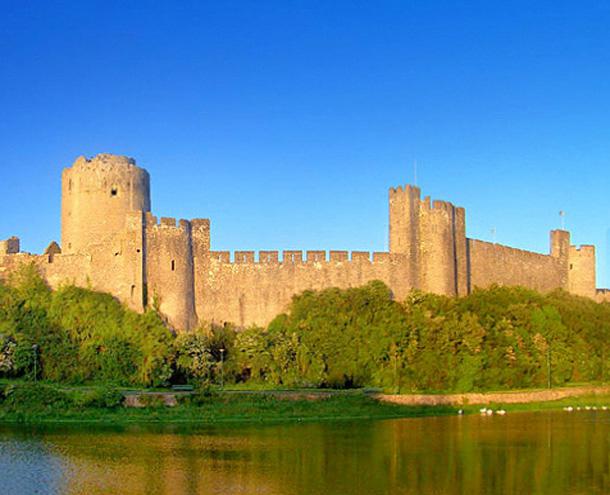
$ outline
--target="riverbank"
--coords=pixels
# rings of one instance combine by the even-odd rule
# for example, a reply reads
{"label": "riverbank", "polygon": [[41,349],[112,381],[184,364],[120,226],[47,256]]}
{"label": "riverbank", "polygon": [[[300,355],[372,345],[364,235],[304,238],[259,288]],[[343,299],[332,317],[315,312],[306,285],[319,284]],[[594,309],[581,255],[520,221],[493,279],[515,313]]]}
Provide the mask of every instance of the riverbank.
{"label": "riverbank", "polygon": [[[111,389],[76,389],[68,390],[46,385],[21,385],[14,388],[0,404],[0,423],[101,423],[116,424],[139,423],[185,423],[198,424],[290,422],[383,419],[455,414],[457,410],[450,406],[405,406],[381,402],[361,391],[309,392],[263,392],[241,393],[207,391],[191,394],[178,394],[167,392],[118,393]],[[130,401],[133,405],[135,395],[139,406],[126,407]]]}
{"label": "riverbank", "polygon": [[232,424],[390,419],[478,413],[481,405],[497,410],[502,409],[508,412],[558,410],[568,407],[606,411],[610,416],[610,386],[586,386],[552,390],[537,390],[472,394],[386,395],[364,390],[341,391],[291,390],[235,391],[205,390],[194,393],[177,393],[169,391],[125,391],[104,387],[64,387],[46,384],[13,383],[5,386],[0,403],[0,423],[10,424],[19,423],[33,424],[56,423],[136,424],[141,423],[210,425],[228,423]]}
{"label": "riverbank", "polygon": [[610,386],[582,386],[580,387],[568,387],[538,390],[496,392],[447,394],[412,394],[404,395],[378,394],[374,397],[383,402],[407,406],[458,406],[499,404],[512,404],[543,403],[581,397],[601,397],[610,396]]}

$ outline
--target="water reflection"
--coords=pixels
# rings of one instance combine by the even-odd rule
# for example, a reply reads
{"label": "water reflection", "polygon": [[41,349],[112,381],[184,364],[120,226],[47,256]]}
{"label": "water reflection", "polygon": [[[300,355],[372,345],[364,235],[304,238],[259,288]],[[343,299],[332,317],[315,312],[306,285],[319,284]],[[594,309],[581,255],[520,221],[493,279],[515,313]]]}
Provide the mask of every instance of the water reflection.
{"label": "water reflection", "polygon": [[358,494],[394,493],[407,494],[438,493],[448,494],[475,493],[606,493],[610,491],[609,449],[610,413],[583,413],[514,414],[503,417],[453,417],[347,423],[327,423],[207,429],[179,428],[65,429],[18,429],[5,427],[0,430],[0,469],[3,487],[7,493],[132,494]]}

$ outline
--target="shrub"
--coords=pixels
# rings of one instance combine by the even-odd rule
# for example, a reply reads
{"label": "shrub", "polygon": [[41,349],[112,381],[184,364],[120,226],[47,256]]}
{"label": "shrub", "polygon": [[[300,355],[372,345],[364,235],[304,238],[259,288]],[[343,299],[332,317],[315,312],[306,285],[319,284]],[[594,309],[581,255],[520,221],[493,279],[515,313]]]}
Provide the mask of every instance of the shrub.
{"label": "shrub", "polygon": [[210,348],[208,338],[201,331],[196,333],[187,333],[178,335],[174,341],[175,353],[175,362],[177,371],[190,381],[195,382],[203,382],[212,380],[215,364]]}
{"label": "shrub", "polygon": [[[72,286],[65,286],[52,293],[33,265],[24,265],[12,274],[9,285],[0,285],[0,361],[0,373],[9,376],[32,376],[35,356],[38,376],[43,379],[65,382],[82,382],[99,381],[114,383],[158,386],[167,383],[171,375],[173,354],[172,335],[159,316],[151,310],[141,315],[126,308],[110,295]],[[37,353],[33,352],[33,344],[37,344]]]}
{"label": "shrub", "polygon": [[208,404],[218,397],[218,395],[210,385],[204,385],[196,388],[193,393],[189,395],[187,401],[191,404],[195,406],[202,406]]}
{"label": "shrub", "polygon": [[68,408],[74,405],[74,403],[69,395],[57,388],[48,385],[40,384],[20,384],[7,387],[4,392],[5,399],[4,403],[8,408],[30,411],[44,409],[55,409]]}
{"label": "shrub", "polygon": [[123,394],[118,390],[114,388],[100,388],[85,394],[80,400],[78,405],[82,407],[86,407],[110,409],[114,409],[122,405],[124,400]]}

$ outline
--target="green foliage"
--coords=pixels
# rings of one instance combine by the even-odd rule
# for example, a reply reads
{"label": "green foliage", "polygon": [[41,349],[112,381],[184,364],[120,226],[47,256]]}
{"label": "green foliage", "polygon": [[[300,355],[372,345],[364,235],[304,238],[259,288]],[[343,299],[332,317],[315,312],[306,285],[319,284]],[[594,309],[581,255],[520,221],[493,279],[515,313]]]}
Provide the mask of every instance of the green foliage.
{"label": "green foliage", "polygon": [[48,385],[30,383],[32,384],[9,385],[3,392],[4,398],[4,402],[3,406],[8,409],[13,409],[28,410],[32,411],[44,409],[55,409],[68,408],[72,406],[73,402],[70,396],[64,392]]}
{"label": "green foliage", "polygon": [[211,380],[213,375],[215,364],[210,347],[209,337],[201,332],[178,335],[174,343],[176,351],[176,356],[175,361],[177,370],[185,376],[198,381],[206,382]]}
{"label": "green foliage", "polygon": [[380,282],[372,282],[361,288],[344,290],[328,289],[320,292],[308,291],[293,298],[290,314],[277,317],[263,334],[257,329],[248,330],[238,335],[235,346],[239,349],[240,364],[248,370],[252,379],[290,386],[300,385],[327,386],[340,388],[377,384],[387,372],[386,368],[391,365],[390,349],[395,346],[399,328],[405,323],[405,314],[401,307],[392,300],[389,289]]}
{"label": "green foliage", "polygon": [[102,387],[88,392],[81,396],[77,401],[78,406],[86,408],[90,407],[95,408],[114,409],[122,405],[124,401],[124,396],[119,390],[109,387]]}
{"label": "green foliage", "polygon": [[218,395],[210,385],[206,384],[196,388],[195,391],[187,396],[186,397],[185,403],[196,406],[203,406],[208,405],[214,401],[218,396]]}
{"label": "green foliage", "polygon": [[173,337],[155,312],[138,314],[125,308],[110,295],[66,285],[51,293],[33,265],[26,265],[14,273],[6,286],[0,285],[0,327],[2,334],[0,341],[0,375],[32,378],[35,367],[39,378],[60,382],[98,382],[137,385],[160,385],[168,382],[171,375],[173,354],[172,343]]}
{"label": "green foliage", "polygon": [[308,385],[341,388],[367,385],[393,391],[456,391],[489,390],[560,385],[571,382],[606,380],[610,377],[610,304],[601,304],[560,291],[545,295],[519,287],[492,287],[461,298],[452,298],[413,291],[403,303],[394,302],[389,291],[381,282],[372,282],[363,287],[344,290],[307,291],[294,298],[288,314],[278,316],[266,330],[248,329],[237,334],[235,359],[244,377],[252,381],[277,385]]}
{"label": "green foliage", "polygon": [[179,382],[184,380],[199,386],[208,385],[212,383],[218,383],[222,380],[231,382],[235,380],[235,361],[231,359],[234,352],[237,333],[233,327],[227,326],[211,326],[207,328],[200,328],[193,332],[180,334],[175,338],[174,347],[175,367],[176,371],[174,378]]}

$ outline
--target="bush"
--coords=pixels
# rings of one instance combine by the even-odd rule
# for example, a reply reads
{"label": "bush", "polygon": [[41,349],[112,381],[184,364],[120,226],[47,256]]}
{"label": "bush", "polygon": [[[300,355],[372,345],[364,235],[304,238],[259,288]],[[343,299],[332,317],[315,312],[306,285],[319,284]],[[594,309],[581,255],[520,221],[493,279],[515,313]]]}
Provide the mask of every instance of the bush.
{"label": "bush", "polygon": [[189,404],[196,406],[202,406],[208,404],[218,397],[218,395],[211,386],[207,385],[198,387],[192,394],[190,394],[186,400]]}
{"label": "bush", "polygon": [[78,405],[82,407],[86,407],[110,409],[114,409],[122,405],[124,400],[124,396],[119,390],[112,388],[100,388],[85,394],[80,400]]}
{"label": "bush", "polygon": [[203,383],[212,380],[214,373],[215,364],[210,347],[209,338],[200,331],[195,333],[187,333],[178,335],[174,341],[175,353],[175,363],[177,371],[190,381]]}
{"label": "bush", "polygon": [[4,391],[4,405],[9,408],[29,411],[33,411],[43,409],[54,409],[69,408],[75,404],[70,396],[57,388],[48,385],[40,384],[21,384],[8,386]]}
{"label": "bush", "polygon": [[[126,308],[110,295],[67,285],[51,293],[34,265],[25,265],[12,274],[9,286],[0,285],[0,372],[6,376],[32,376],[35,356],[38,375],[42,379],[76,383],[93,381],[131,385],[157,386],[167,383],[171,375],[173,354],[172,335],[159,316],[151,310],[141,315]],[[34,344],[38,345],[36,354],[31,350]]]}

